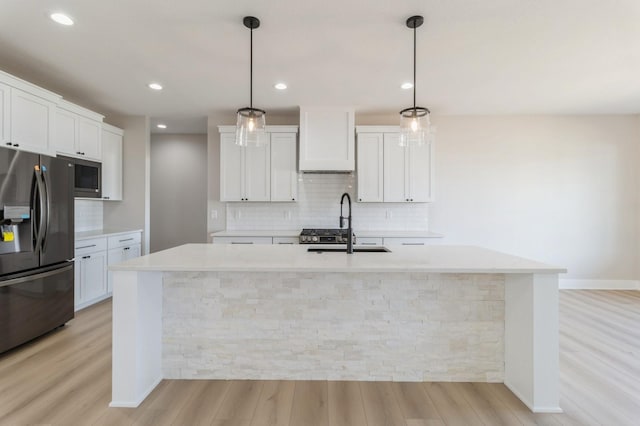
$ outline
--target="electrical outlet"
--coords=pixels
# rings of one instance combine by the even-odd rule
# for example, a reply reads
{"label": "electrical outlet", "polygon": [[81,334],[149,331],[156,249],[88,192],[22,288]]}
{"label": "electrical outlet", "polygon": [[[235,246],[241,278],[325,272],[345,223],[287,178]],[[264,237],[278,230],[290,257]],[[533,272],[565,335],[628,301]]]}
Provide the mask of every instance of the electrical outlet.
{"label": "electrical outlet", "polygon": [[218,218],[218,211],[216,210],[212,210],[211,213],[211,219],[215,219],[214,220]]}

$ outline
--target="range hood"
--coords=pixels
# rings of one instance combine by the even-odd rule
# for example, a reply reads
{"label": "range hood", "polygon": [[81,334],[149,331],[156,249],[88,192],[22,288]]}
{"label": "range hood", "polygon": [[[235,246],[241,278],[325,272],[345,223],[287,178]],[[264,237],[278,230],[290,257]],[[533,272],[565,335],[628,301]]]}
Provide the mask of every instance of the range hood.
{"label": "range hood", "polygon": [[349,173],[355,170],[355,133],[354,108],[341,106],[300,106],[300,138],[299,161],[299,171],[309,173]]}

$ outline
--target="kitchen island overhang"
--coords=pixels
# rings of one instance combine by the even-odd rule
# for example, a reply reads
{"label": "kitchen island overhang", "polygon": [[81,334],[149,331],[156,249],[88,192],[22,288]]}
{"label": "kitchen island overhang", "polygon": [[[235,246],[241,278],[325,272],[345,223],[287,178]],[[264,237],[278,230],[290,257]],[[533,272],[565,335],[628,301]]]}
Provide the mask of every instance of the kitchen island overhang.
{"label": "kitchen island overhang", "polygon": [[253,246],[188,244],[114,266],[113,314],[113,389],[111,406],[138,406],[163,378],[212,379],[275,379],[436,381],[502,381],[534,412],[560,412],[558,382],[558,275],[563,269],[477,247],[453,246],[392,247],[392,253],[308,253],[305,246]]}

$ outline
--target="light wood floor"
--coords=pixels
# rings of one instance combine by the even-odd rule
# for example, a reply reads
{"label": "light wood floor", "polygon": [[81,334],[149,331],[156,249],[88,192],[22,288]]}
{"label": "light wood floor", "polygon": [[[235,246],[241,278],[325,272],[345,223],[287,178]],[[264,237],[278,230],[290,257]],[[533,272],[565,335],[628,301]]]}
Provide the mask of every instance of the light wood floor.
{"label": "light wood floor", "polygon": [[640,292],[624,291],[563,291],[561,295],[561,382],[563,414],[533,414],[502,384],[464,383],[316,382],[310,381],[163,381],[138,409],[107,408],[111,390],[111,305],[108,301],[80,312],[66,327],[21,348],[0,356],[0,425],[48,424],[57,425],[238,425],[246,426],[273,425],[307,426],[320,425],[378,426],[471,425],[640,425]]}

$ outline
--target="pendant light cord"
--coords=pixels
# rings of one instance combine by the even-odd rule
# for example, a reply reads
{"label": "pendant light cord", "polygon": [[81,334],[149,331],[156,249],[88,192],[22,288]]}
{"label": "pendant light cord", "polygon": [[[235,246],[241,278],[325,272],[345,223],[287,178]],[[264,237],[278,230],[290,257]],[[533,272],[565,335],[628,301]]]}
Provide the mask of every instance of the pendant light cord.
{"label": "pendant light cord", "polygon": [[416,27],[414,24],[413,30],[414,42],[413,57],[414,61],[413,66],[413,97],[414,115],[416,112]]}
{"label": "pendant light cord", "polygon": [[[252,47],[253,43],[253,28],[250,28],[250,106],[251,110],[253,108],[252,103],[252,73],[253,55],[253,51]],[[415,99],[414,102],[415,104]]]}

